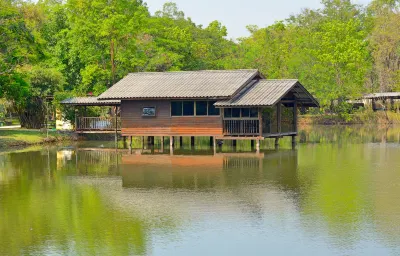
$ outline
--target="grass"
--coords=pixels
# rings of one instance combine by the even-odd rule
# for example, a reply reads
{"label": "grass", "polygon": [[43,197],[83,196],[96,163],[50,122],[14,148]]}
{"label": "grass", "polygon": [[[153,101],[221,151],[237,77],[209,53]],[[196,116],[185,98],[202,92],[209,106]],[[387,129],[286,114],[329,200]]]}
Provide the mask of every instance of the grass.
{"label": "grass", "polygon": [[0,149],[5,148],[18,146],[22,146],[40,144],[54,142],[71,139],[71,135],[67,134],[59,133],[55,131],[49,131],[49,137],[47,137],[46,133],[38,130],[14,129],[12,130],[0,130]]}

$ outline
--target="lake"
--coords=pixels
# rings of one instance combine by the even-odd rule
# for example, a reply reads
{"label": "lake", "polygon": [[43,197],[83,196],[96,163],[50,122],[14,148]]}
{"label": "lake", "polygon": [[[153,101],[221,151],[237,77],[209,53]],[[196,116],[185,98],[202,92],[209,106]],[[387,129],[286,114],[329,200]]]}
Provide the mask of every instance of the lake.
{"label": "lake", "polygon": [[274,140],[263,142],[259,155],[252,150],[249,142],[239,142],[235,149],[227,141],[215,154],[207,145],[207,140],[197,142],[194,149],[185,138],[183,148],[176,147],[173,155],[161,150],[157,141],[155,147],[129,151],[120,144],[120,150],[113,149],[113,142],[90,141],[53,146],[41,146],[0,153],[0,255],[400,255],[400,128],[337,126],[304,127],[300,132],[296,149],[291,148],[290,138],[282,140],[280,148],[274,148]]}

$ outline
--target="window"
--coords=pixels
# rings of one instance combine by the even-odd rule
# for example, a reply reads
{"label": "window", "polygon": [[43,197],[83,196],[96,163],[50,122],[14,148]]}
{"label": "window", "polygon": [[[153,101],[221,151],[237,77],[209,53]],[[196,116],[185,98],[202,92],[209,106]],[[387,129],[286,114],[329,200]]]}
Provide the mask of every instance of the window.
{"label": "window", "polygon": [[232,109],[230,108],[224,108],[224,117],[227,118],[231,118],[232,116]]}
{"label": "window", "polygon": [[215,107],[214,105],[215,101],[209,101],[208,104],[208,115],[211,116],[219,116],[220,114],[220,109]]}
{"label": "window", "polygon": [[171,116],[182,116],[182,102],[176,101],[172,101],[171,104]]}
{"label": "window", "polygon": [[235,118],[240,118],[241,110],[240,108],[232,108],[232,117]]}
{"label": "window", "polygon": [[219,116],[220,114],[220,109],[215,107],[214,105],[215,101],[171,101],[171,116]]}
{"label": "window", "polygon": [[227,118],[258,118],[258,109],[256,108],[224,108],[224,117]]}
{"label": "window", "polygon": [[256,108],[251,108],[250,111],[250,117],[253,118],[258,118],[258,109]]}
{"label": "window", "polygon": [[207,116],[207,101],[196,101],[196,116]]}
{"label": "window", "polygon": [[183,101],[183,116],[194,116],[194,101]]}
{"label": "window", "polygon": [[241,111],[241,117],[247,118],[250,117],[250,109],[248,108],[242,108]]}

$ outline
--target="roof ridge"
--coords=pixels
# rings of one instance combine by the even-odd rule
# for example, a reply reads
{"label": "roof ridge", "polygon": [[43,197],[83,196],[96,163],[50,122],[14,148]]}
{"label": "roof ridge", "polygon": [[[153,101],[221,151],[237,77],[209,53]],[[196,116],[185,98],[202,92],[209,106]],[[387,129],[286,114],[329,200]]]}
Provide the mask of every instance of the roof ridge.
{"label": "roof ridge", "polygon": [[259,79],[259,81],[300,81],[297,79]]}
{"label": "roof ridge", "polygon": [[224,73],[233,72],[239,72],[243,71],[256,72],[260,71],[257,69],[229,69],[227,70],[189,70],[167,71],[154,71],[136,72],[132,72],[128,73],[129,75],[134,74],[166,74],[171,73],[169,74],[178,73],[186,73],[209,72],[226,72]]}

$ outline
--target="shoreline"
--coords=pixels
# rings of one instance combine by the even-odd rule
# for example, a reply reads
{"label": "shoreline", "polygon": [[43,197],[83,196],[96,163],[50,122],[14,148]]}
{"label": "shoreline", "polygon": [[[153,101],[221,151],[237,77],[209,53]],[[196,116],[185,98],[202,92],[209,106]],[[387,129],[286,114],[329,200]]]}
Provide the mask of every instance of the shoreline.
{"label": "shoreline", "polygon": [[371,125],[371,124],[380,126],[393,125],[400,124],[400,113],[395,113],[390,111],[386,112],[372,112],[366,111],[348,115],[349,116],[343,117],[336,114],[298,115],[298,126],[309,125],[367,125]]}
{"label": "shoreline", "polygon": [[71,132],[67,132],[49,131],[49,136],[44,132],[39,130],[17,129],[2,129],[0,132],[0,152],[9,149],[17,149],[23,147],[33,146],[38,145],[55,144],[60,142],[69,141],[74,141],[78,140],[77,136]]}

